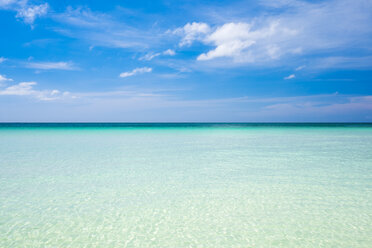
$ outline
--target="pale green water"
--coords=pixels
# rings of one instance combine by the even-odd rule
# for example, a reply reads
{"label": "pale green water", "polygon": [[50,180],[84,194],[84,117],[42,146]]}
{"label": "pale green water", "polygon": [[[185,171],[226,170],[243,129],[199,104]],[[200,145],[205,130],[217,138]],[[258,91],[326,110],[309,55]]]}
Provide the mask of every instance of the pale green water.
{"label": "pale green water", "polygon": [[0,247],[372,247],[372,126],[242,126],[174,126],[116,127],[87,126],[27,127],[0,126]]}

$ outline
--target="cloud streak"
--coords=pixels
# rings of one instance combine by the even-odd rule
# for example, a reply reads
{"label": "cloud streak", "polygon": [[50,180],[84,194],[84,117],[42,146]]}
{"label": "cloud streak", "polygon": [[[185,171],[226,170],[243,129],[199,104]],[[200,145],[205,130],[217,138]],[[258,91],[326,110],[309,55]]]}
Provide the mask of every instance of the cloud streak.
{"label": "cloud streak", "polygon": [[7,78],[7,77],[0,74],[0,83],[4,81],[13,81],[13,79]]}
{"label": "cloud streak", "polygon": [[[331,94],[289,96],[283,96],[267,98],[246,96],[227,98],[187,99],[170,93],[166,90],[136,89],[131,88],[111,91],[97,92],[76,92],[72,94],[55,90],[38,90],[36,82],[22,82],[0,90],[0,96],[9,96],[30,97],[40,101],[48,101],[56,107],[62,111],[68,111],[68,116],[58,116],[54,113],[50,113],[50,117],[61,118],[75,118],[73,119],[63,119],[69,121],[192,121],[348,121],[352,120],[365,121],[371,120],[372,100],[372,95],[344,95],[336,93]],[[107,113],[116,113],[114,117],[110,115],[109,119],[105,119]],[[0,109],[1,114],[7,113],[7,109]],[[42,117],[46,112],[42,111]]]}
{"label": "cloud streak", "polygon": [[124,78],[132,76],[139,74],[148,73],[152,71],[152,68],[146,67],[141,67],[143,68],[139,68],[133,69],[134,70],[128,72],[124,72],[119,75],[119,77]]}
{"label": "cloud streak", "polygon": [[156,53],[149,53],[144,56],[139,58],[139,60],[144,60],[149,61],[157,57],[162,55],[165,56],[172,56],[176,55],[175,51],[171,49],[168,49],[162,52]]}
{"label": "cloud streak", "polygon": [[58,90],[54,89],[55,90],[35,90],[34,88],[37,84],[38,83],[31,81],[33,82],[21,82],[18,84],[6,87],[5,89],[0,89],[0,95],[19,96],[29,96],[39,99],[37,100],[48,101],[60,99],[63,97],[69,96],[69,92],[63,92],[63,93]]}
{"label": "cloud streak", "polygon": [[55,31],[66,36],[82,39],[90,45],[88,46],[97,46],[113,48],[135,49],[142,48],[148,48],[152,44],[156,44],[159,35],[149,30],[140,29],[136,26],[131,26],[122,22],[117,20],[114,16],[99,12],[95,12],[87,8],[76,8],[68,7],[65,12],[52,15],[52,19],[61,25],[54,28]]}
{"label": "cloud streak", "polygon": [[296,77],[295,74],[292,74],[286,77],[284,77],[284,80],[288,80],[293,79]]}
{"label": "cloud streak", "polygon": [[29,62],[24,65],[28,68],[34,69],[45,70],[78,70],[79,68],[75,66],[72,62]]}

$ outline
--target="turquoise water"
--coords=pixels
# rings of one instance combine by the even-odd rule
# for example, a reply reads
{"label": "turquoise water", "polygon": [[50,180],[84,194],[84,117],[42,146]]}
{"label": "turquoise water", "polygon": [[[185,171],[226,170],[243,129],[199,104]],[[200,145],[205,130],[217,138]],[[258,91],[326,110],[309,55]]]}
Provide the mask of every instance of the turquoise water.
{"label": "turquoise water", "polygon": [[0,247],[372,247],[372,124],[362,124],[166,124],[0,124]]}

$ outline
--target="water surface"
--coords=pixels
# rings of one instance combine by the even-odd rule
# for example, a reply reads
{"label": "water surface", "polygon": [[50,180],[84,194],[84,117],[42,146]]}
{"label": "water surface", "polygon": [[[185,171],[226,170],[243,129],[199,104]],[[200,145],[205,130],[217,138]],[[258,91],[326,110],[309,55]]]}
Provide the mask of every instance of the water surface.
{"label": "water surface", "polygon": [[372,247],[372,124],[269,124],[216,123],[146,124],[137,123],[127,124],[112,123],[100,124],[84,123],[76,124],[0,124],[0,247]]}

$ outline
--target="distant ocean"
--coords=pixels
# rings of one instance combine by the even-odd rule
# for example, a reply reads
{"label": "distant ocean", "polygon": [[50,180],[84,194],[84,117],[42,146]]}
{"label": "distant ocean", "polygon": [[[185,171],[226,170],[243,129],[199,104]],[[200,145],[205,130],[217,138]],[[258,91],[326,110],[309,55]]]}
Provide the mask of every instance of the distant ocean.
{"label": "distant ocean", "polygon": [[372,247],[372,123],[364,123],[145,123],[1,123],[0,128],[0,247],[170,247],[175,248],[192,247]]}

